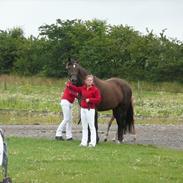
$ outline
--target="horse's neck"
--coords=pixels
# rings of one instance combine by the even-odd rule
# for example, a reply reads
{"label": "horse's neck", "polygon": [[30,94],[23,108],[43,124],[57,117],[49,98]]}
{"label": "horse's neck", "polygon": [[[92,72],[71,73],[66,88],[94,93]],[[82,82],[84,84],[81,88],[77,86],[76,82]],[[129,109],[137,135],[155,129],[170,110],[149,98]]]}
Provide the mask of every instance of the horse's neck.
{"label": "horse's neck", "polygon": [[[87,70],[81,67],[80,68],[80,78],[83,82],[86,78],[86,77],[89,73]],[[103,81],[95,76],[94,78],[94,82],[97,86],[101,84],[100,83]]]}
{"label": "horse's neck", "polygon": [[80,78],[83,82],[84,81],[86,77],[89,73],[88,71],[81,67],[80,68]]}

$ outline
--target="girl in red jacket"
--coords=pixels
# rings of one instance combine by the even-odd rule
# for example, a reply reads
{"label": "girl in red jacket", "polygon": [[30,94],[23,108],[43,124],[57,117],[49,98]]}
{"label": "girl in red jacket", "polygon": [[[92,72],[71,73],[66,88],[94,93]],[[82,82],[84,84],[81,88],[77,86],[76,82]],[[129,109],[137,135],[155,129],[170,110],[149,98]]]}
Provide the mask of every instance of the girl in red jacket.
{"label": "girl in red jacket", "polygon": [[[72,140],[72,106],[74,101],[77,96],[77,93],[73,91],[71,91],[67,86],[64,90],[63,95],[61,97],[61,102],[60,104],[62,109],[63,115],[63,120],[60,124],[56,131],[56,134],[55,139],[58,140],[64,140],[63,137],[63,132],[66,128],[66,139],[68,140]],[[68,81],[67,84],[68,86],[70,83],[70,81]]]}
{"label": "girl in red jacket", "polygon": [[82,146],[86,147],[88,144],[87,145],[88,139],[88,124],[91,132],[91,140],[89,143],[89,147],[95,147],[96,143],[96,131],[94,123],[95,121],[95,111],[96,105],[98,105],[100,103],[101,97],[99,89],[95,86],[93,80],[93,76],[91,75],[87,75],[85,80],[85,84],[83,86],[79,87],[77,87],[71,84],[72,83],[67,84],[67,87],[71,89],[76,92],[80,93],[82,97],[81,104],[81,113],[82,131],[82,138],[80,146]]}

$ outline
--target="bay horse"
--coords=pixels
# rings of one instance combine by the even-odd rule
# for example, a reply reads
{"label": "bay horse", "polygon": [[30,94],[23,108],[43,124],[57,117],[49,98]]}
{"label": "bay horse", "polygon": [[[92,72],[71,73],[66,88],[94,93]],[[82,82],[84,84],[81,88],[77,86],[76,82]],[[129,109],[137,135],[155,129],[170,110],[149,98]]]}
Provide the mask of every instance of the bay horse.
{"label": "bay horse", "polygon": [[[132,133],[134,134],[135,133],[134,120],[134,113],[132,99],[132,90],[129,84],[125,81],[119,78],[112,78],[105,80],[100,79],[95,76],[94,77],[94,83],[98,88],[100,90],[102,99],[101,98],[101,103],[97,106],[96,111],[96,116],[95,121],[97,136],[98,138],[98,130],[97,115],[97,111],[102,111],[111,110],[112,108],[114,119],[115,117],[118,127],[118,140],[120,143],[122,142],[124,137],[123,137],[126,132]],[[67,64],[66,63],[66,67],[70,79],[73,84],[79,86],[83,84],[86,77],[90,73],[80,65],[79,64],[76,60],[69,60]]]}

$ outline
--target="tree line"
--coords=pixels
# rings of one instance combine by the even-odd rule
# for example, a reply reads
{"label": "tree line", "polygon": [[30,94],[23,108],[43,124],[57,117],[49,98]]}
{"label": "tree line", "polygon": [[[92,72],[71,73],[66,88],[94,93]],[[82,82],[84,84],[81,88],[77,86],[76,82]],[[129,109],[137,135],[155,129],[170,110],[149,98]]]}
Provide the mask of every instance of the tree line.
{"label": "tree line", "polygon": [[18,27],[8,30],[0,30],[0,74],[9,74],[14,73],[22,75],[40,75],[52,77],[65,77],[67,74],[65,67],[68,58],[73,58],[79,60],[80,64],[89,70],[95,75],[102,78],[117,77],[133,80],[162,81],[183,81],[183,43],[176,39],[170,39],[166,37],[164,29],[159,35],[156,35],[147,29],[147,33],[145,35],[136,30],[132,27],[125,25],[111,25],[104,21],[96,19],[87,21],[77,20],[65,20],[57,19],[55,24],[43,25],[39,27],[39,36],[37,37],[31,36],[26,38],[22,29]]}

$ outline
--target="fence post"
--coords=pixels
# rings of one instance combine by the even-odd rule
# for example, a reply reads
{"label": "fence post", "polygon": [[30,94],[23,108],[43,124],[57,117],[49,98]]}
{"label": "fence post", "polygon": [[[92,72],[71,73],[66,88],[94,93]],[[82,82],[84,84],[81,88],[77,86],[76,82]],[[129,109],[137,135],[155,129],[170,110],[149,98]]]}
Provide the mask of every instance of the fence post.
{"label": "fence post", "polygon": [[7,83],[5,78],[4,83],[4,90],[7,90]]}

